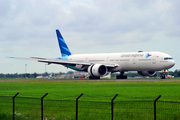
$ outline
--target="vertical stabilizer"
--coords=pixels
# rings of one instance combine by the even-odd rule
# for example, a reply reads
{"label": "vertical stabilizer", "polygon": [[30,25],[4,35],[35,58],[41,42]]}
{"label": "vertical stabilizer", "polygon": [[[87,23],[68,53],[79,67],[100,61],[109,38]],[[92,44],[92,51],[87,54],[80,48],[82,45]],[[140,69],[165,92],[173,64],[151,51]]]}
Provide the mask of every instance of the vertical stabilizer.
{"label": "vertical stabilizer", "polygon": [[59,45],[60,50],[62,57],[66,57],[70,55],[71,55],[71,53],[66,44],[61,34],[57,28],[56,32]]}

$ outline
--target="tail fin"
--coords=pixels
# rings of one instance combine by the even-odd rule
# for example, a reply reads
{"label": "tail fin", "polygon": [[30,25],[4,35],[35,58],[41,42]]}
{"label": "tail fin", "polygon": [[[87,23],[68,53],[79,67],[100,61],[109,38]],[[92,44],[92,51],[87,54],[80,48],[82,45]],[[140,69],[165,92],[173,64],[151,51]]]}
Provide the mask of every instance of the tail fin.
{"label": "tail fin", "polygon": [[56,32],[59,45],[60,50],[62,57],[66,57],[70,55],[71,55],[71,53],[66,44],[61,34],[57,28]]}

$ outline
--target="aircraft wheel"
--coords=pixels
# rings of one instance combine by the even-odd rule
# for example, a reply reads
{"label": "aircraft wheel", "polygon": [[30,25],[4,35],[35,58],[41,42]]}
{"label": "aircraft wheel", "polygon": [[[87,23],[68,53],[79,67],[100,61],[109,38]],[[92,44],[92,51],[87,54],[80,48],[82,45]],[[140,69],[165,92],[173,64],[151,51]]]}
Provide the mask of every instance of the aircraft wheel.
{"label": "aircraft wheel", "polygon": [[92,78],[93,80],[93,76],[89,76],[90,81]]}
{"label": "aircraft wheel", "polygon": [[89,78],[90,80],[95,79],[100,79],[100,77],[93,76],[89,76]]}
{"label": "aircraft wheel", "polygon": [[125,74],[124,79],[127,79],[127,75],[126,76]]}
{"label": "aircraft wheel", "polygon": [[117,74],[116,79],[127,79],[127,75],[118,75]]}
{"label": "aircraft wheel", "polygon": [[117,74],[116,79],[121,79],[119,74],[118,76]]}
{"label": "aircraft wheel", "polygon": [[165,79],[165,75],[163,75],[162,74],[161,79]]}

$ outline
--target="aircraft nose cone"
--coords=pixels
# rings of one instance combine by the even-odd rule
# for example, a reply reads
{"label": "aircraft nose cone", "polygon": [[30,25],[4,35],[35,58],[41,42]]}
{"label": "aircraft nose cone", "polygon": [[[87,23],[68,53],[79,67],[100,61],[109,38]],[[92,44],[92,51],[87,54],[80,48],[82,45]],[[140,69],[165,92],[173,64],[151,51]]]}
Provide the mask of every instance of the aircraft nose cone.
{"label": "aircraft nose cone", "polygon": [[164,67],[166,67],[166,69],[170,69],[171,68],[175,65],[175,61],[173,60],[171,60],[164,64]]}
{"label": "aircraft nose cone", "polygon": [[170,65],[172,68],[175,64],[175,61],[173,60],[171,62],[170,60]]}

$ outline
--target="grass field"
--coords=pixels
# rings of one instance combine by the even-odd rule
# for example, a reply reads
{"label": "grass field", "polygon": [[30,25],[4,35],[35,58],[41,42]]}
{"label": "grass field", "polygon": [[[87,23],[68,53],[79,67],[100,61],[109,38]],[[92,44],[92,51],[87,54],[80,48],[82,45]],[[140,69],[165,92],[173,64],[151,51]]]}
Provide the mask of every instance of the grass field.
{"label": "grass field", "polygon": [[[16,99],[16,112],[21,114],[15,117],[22,119],[26,119],[26,117],[33,119],[39,119],[40,115],[40,99],[45,93],[49,93],[44,99],[45,111],[45,116],[47,116],[51,119],[75,119],[75,100],[81,93],[85,94],[79,99],[79,119],[105,119],[109,120],[111,117],[111,108],[110,103],[112,98],[118,93],[118,96],[115,100],[115,115],[114,119],[142,119],[146,118],[148,120],[153,119],[153,101],[160,95],[162,95],[158,102],[159,108],[159,119],[163,119],[168,117],[168,119],[180,119],[179,111],[180,93],[180,81],[99,81],[68,81],[58,81],[44,80],[34,81],[36,80],[28,81],[24,80],[20,81],[0,81],[0,96],[14,96],[18,91],[19,93]],[[12,104],[12,97],[0,97],[1,104],[0,111],[0,119],[8,119],[11,110]],[[171,103],[165,103],[162,101],[169,101],[174,103],[169,105],[167,105]],[[173,110],[175,106],[177,109]],[[59,107],[63,108],[62,111]],[[167,111],[166,108],[171,110]],[[87,102],[92,101],[94,102]]]}

